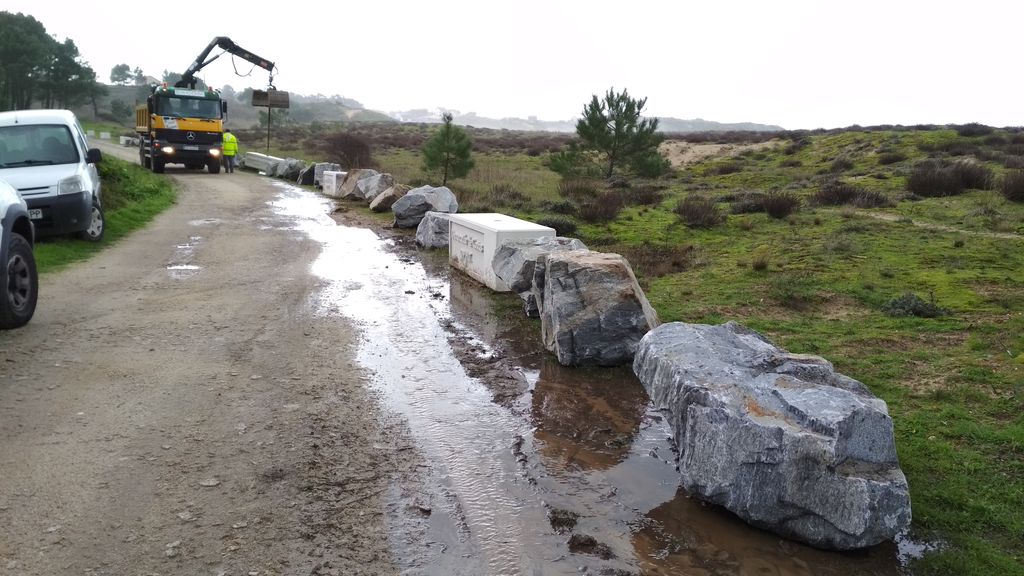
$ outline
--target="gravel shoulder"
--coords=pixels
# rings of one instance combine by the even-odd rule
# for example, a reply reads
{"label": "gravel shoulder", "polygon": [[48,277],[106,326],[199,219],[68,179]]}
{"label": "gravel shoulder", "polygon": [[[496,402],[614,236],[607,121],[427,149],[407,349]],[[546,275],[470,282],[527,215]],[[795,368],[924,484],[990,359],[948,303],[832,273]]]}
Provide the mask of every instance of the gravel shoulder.
{"label": "gravel shoulder", "polygon": [[[269,181],[244,173],[212,175],[168,168],[180,191],[179,203],[140,231],[85,262],[43,277],[36,318],[24,329],[0,333],[0,503],[0,574],[397,574],[388,551],[386,494],[415,476],[417,459],[401,422],[382,413],[353,358],[357,335],[344,319],[318,317],[313,304],[317,281],[308,270],[320,247],[279,220],[265,203],[276,194]],[[103,151],[131,159],[134,151],[108,146]]]}

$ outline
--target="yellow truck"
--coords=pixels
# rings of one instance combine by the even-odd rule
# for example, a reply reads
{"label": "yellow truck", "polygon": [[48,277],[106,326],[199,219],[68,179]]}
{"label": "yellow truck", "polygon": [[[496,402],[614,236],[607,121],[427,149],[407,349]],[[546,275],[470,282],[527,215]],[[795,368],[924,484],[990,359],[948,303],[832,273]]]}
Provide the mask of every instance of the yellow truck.
{"label": "yellow truck", "polygon": [[[186,168],[197,169],[207,168],[210,173],[220,173],[224,120],[228,105],[215,89],[196,89],[195,73],[225,53],[231,53],[271,72],[272,86],[274,64],[239,47],[227,37],[216,37],[196,59],[173,88],[165,84],[153,86],[145,104],[136,106],[136,131],[139,135],[139,156],[141,165],[158,173],[163,172],[166,164],[183,164]],[[207,59],[211,52],[219,46],[223,51]]]}

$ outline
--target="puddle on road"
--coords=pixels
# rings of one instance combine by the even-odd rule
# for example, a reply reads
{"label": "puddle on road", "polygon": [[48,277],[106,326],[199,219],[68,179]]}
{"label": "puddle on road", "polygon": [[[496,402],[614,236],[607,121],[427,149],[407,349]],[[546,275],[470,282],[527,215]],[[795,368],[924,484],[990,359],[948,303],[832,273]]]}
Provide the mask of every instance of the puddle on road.
{"label": "puddle on road", "polygon": [[[820,551],[750,527],[727,512],[691,499],[679,489],[667,424],[652,406],[630,368],[564,368],[541,347],[539,322],[524,317],[514,296],[495,295],[458,273],[450,273],[443,255],[415,250],[366,229],[336,225],[328,215],[331,204],[317,195],[280,183],[281,195],[271,206],[324,247],[312,271],[327,282],[319,297],[319,314],[349,317],[361,327],[358,362],[373,375],[373,384],[391,408],[403,415],[432,469],[427,483],[433,487],[426,551],[396,547],[401,568],[412,574],[657,574],[773,576],[901,575],[897,546],[890,543],[850,554]],[[568,541],[574,534],[592,537],[597,545],[570,552]]]}
{"label": "puddle on road", "polygon": [[186,279],[196,274],[202,268],[192,263],[195,257],[196,249],[202,239],[202,236],[195,235],[189,237],[188,241],[175,246],[175,252],[165,267],[173,279]]}

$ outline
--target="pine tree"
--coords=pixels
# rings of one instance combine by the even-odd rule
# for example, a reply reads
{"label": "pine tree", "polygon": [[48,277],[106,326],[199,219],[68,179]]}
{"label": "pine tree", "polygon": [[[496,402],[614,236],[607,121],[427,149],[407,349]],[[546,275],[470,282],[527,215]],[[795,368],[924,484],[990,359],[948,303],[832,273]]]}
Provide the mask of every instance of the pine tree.
{"label": "pine tree", "polygon": [[611,177],[617,168],[626,168],[643,175],[658,175],[668,167],[658,154],[657,149],[663,138],[657,131],[658,118],[640,118],[647,98],[637,100],[630,98],[626,89],[619,93],[610,88],[603,100],[599,100],[597,95],[593,96],[591,102],[584,107],[583,116],[577,123],[576,129],[581,149],[597,153],[605,177]]}
{"label": "pine tree", "polygon": [[474,163],[471,154],[472,143],[465,131],[461,128],[453,124],[453,115],[446,112],[443,116],[444,124],[438,132],[425,143],[422,150],[424,158],[423,170],[429,172],[440,171],[442,175],[442,185],[446,185],[449,177],[454,179],[466,176],[473,167]]}

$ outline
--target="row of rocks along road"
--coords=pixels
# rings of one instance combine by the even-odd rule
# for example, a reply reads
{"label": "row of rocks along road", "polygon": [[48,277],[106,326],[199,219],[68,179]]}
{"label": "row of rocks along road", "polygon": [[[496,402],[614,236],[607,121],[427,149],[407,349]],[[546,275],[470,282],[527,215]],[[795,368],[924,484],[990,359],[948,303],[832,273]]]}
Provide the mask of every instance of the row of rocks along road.
{"label": "row of rocks along road", "polygon": [[[147,227],[80,264],[43,276],[38,312],[29,326],[0,336],[0,575],[86,574],[642,574],[899,574],[895,545],[847,555],[817,551],[750,528],[724,512],[699,504],[678,492],[667,428],[628,369],[566,370],[540,349],[536,326],[498,310],[485,290],[447,269],[442,257],[415,251],[407,234],[382,228],[355,209],[329,216],[333,206],[316,194],[247,173],[213,175],[170,168],[180,201]],[[133,150],[106,145],[103,152],[133,160]]]}

